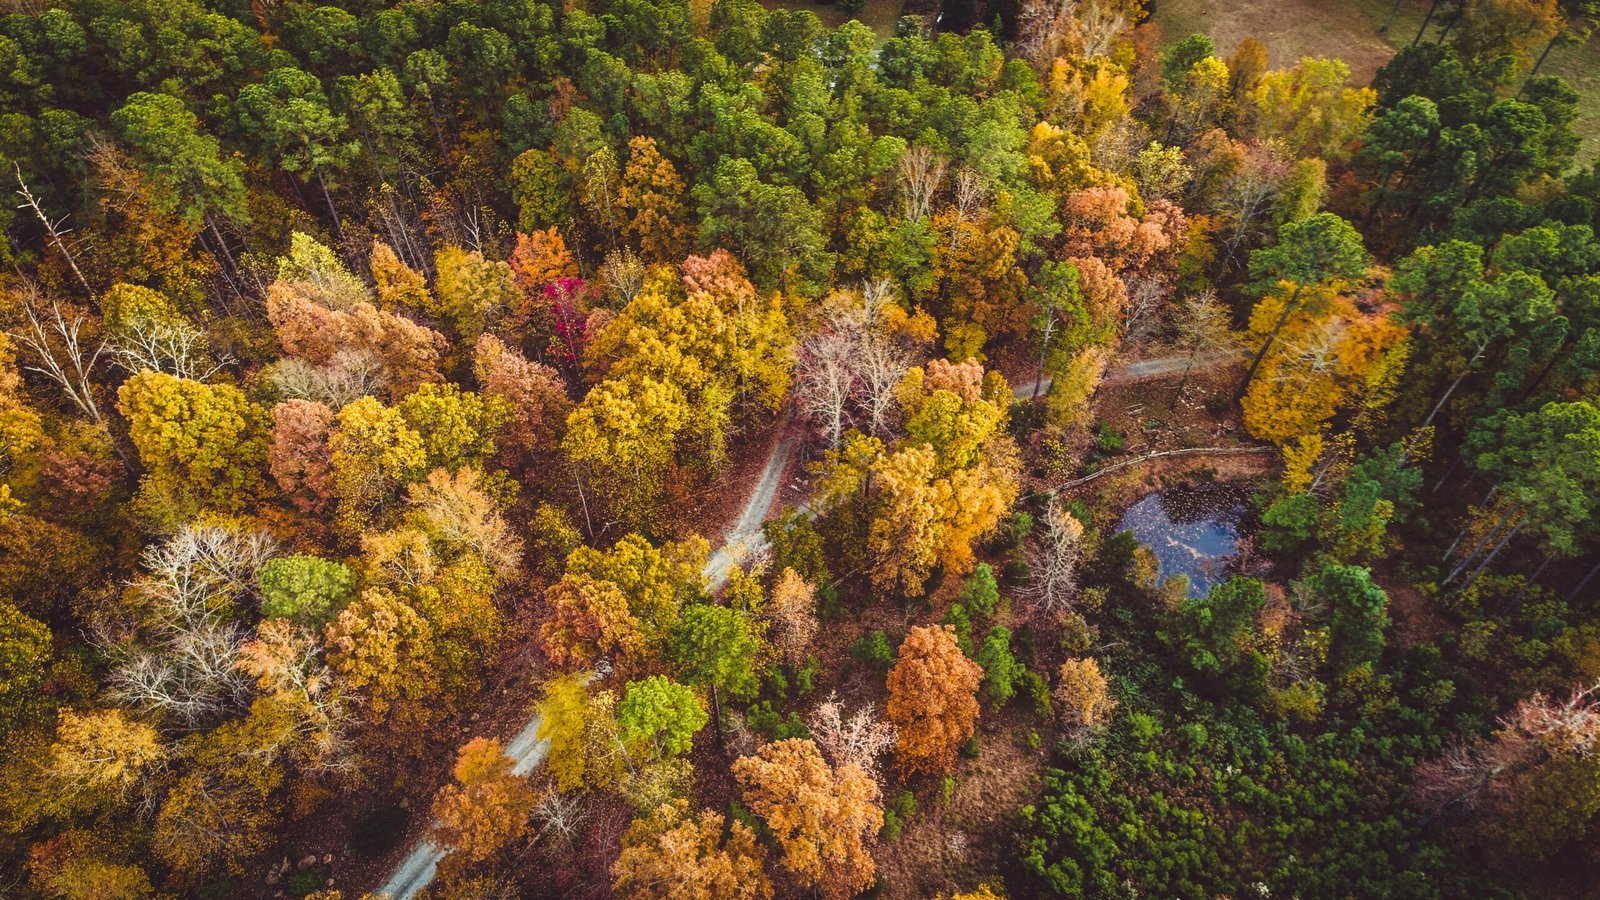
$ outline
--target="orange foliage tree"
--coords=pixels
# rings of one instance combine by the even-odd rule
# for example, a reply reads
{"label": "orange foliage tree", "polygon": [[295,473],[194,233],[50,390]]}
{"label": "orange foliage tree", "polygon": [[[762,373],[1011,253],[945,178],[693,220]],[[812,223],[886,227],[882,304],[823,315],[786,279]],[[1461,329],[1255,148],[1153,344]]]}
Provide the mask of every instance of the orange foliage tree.
{"label": "orange foliage tree", "polygon": [[960,651],[953,627],[946,625],[913,627],[899,649],[896,662],[888,676],[887,717],[897,728],[896,751],[899,767],[908,772],[944,772],[953,765],[958,748],[974,734],[979,711],[976,694],[984,672]]}
{"label": "orange foliage tree", "polygon": [[442,844],[468,862],[482,861],[524,834],[538,797],[526,778],[512,774],[513,760],[504,754],[504,748],[497,739],[475,738],[460,748],[454,770],[455,783],[442,787],[434,801],[435,833]]}

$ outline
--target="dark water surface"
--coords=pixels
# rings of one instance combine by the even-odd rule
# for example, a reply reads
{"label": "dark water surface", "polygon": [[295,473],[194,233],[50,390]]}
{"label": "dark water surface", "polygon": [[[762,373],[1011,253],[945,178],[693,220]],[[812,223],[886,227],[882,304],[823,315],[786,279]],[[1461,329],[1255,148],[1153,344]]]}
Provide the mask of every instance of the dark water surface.
{"label": "dark water surface", "polygon": [[1224,486],[1205,484],[1195,487],[1171,488],[1147,495],[1128,509],[1117,529],[1132,531],[1140,542],[1150,548],[1158,563],[1160,580],[1179,574],[1188,576],[1190,596],[1203,597],[1213,584],[1223,579],[1223,569],[1236,552],[1240,523],[1246,507],[1237,492]]}

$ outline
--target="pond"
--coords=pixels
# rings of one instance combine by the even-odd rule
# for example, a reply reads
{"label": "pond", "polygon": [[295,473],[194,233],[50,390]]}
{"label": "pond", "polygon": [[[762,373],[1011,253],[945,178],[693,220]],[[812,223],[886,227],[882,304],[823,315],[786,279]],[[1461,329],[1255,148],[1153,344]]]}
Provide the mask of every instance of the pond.
{"label": "pond", "polygon": [[1202,484],[1197,486],[1165,489],[1145,496],[1128,509],[1118,526],[1118,530],[1132,531],[1137,539],[1151,550],[1158,564],[1160,580],[1179,574],[1188,576],[1190,596],[1204,596],[1212,585],[1223,579],[1225,567],[1236,553],[1240,524],[1246,508],[1237,492],[1227,487],[1214,484]]}

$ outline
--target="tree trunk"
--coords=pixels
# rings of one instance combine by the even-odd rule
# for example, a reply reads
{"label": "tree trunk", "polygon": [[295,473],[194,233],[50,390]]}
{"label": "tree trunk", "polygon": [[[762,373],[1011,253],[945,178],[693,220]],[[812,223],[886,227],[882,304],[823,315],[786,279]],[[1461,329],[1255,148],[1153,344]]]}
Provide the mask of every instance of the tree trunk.
{"label": "tree trunk", "polygon": [[1547,567],[1554,560],[1554,554],[1547,554],[1539,565],[1524,583],[1522,587],[1517,593],[1516,598],[1518,600],[1525,594],[1528,589],[1534,585]]}
{"label": "tree trunk", "polygon": [[1431,21],[1438,7],[1440,0],[1433,0],[1425,17],[1418,31],[1411,44],[1413,48],[1419,43]]}
{"label": "tree trunk", "polygon": [[1395,0],[1395,1],[1385,21],[1378,29],[1378,33],[1384,34],[1388,31],[1394,20],[1403,1],[1404,0]]}
{"label": "tree trunk", "polygon": [[588,508],[581,478],[575,465],[574,470],[574,479],[580,501],[580,505],[584,514],[585,520],[586,531],[590,540],[594,539],[594,533],[590,513]]}
{"label": "tree trunk", "polygon": [[317,179],[323,195],[332,216],[335,237],[342,240],[342,227],[339,213],[319,166],[316,170]]}
{"label": "tree trunk", "polygon": [[1462,455],[1458,451],[1451,465],[1436,483],[1434,487],[1430,493],[1436,494],[1441,487],[1447,482],[1449,478],[1461,464],[1462,460]]}
{"label": "tree trunk", "polygon": [[1298,301],[1303,289],[1303,285],[1297,285],[1274,326],[1260,349],[1255,356],[1234,398],[1235,403],[1242,401],[1261,363],[1287,320],[1297,307]]}
{"label": "tree trunk", "polygon": [[1559,31],[1549,42],[1538,58],[1535,64],[1529,72],[1519,92],[1519,98],[1525,91],[1528,84],[1538,73],[1553,49],[1564,35]]}
{"label": "tree trunk", "polygon": [[1494,560],[1509,541],[1519,533],[1525,523],[1520,521],[1516,526],[1512,528],[1483,560],[1475,570],[1461,589],[1463,592],[1469,589],[1473,585],[1490,563]]}
{"label": "tree trunk", "polygon": [[1550,357],[1534,380],[1525,390],[1518,402],[1525,402],[1535,394],[1555,367],[1561,357],[1566,351],[1574,336],[1570,335],[1551,353]]}
{"label": "tree trunk", "polygon": [[1182,377],[1169,405],[1169,413],[1175,410],[1177,404],[1182,398],[1192,371],[1193,362],[1197,353],[1198,346],[1191,348]]}
{"label": "tree trunk", "polygon": [[1447,584],[1452,581],[1475,560],[1482,549],[1504,526],[1509,519],[1516,513],[1519,507],[1513,506],[1505,511],[1499,520],[1473,544],[1462,561],[1457,566],[1440,584]]}
{"label": "tree trunk", "polygon": [[1433,420],[1451,396],[1468,375],[1472,374],[1472,364],[1481,358],[1489,342],[1485,341],[1477,349],[1468,362],[1468,371],[1459,376],[1447,389],[1443,396],[1439,399],[1422,424],[1422,428],[1432,424]]}
{"label": "tree trunk", "polygon": [[719,753],[726,756],[725,740],[722,726],[720,700],[718,689],[714,681],[711,685],[712,714]]}
{"label": "tree trunk", "polygon": [[1034,382],[1032,394],[1029,402],[1035,402],[1038,398],[1044,375],[1049,344],[1055,324],[1054,316],[1050,315],[1046,327],[1041,349],[1037,376]]}
{"label": "tree trunk", "polygon": [[1600,574],[1600,562],[1597,562],[1571,591],[1564,600],[1569,603],[1574,600],[1582,589],[1594,578],[1596,574]]}

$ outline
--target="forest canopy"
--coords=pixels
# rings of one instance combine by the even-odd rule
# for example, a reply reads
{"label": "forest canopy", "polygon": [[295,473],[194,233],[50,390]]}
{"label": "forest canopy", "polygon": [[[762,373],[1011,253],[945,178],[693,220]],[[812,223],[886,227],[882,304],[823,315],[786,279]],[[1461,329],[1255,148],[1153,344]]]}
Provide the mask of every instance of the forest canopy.
{"label": "forest canopy", "polygon": [[1600,6],[1586,0],[1430,0],[1419,35],[1362,85],[1337,54],[1281,60],[1261,41],[1160,33],[1140,0],[913,3],[884,31],[750,0],[334,0],[39,0],[0,12],[0,176],[17,198],[0,215],[0,892],[30,897],[485,897],[1578,896],[1600,873],[1600,167],[1576,164],[1585,94],[1543,68],[1551,48],[1591,41]]}

